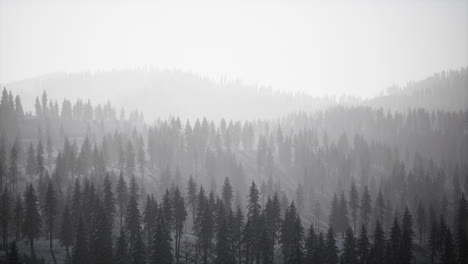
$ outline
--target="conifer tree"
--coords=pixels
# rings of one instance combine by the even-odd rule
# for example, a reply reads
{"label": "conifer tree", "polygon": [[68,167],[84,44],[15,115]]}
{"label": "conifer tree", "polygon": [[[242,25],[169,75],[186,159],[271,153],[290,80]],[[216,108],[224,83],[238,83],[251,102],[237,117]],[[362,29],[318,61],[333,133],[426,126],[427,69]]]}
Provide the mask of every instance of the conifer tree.
{"label": "conifer tree", "polygon": [[187,213],[185,207],[185,201],[180,192],[178,187],[177,187],[174,193],[173,202],[172,202],[174,209],[173,211],[174,215],[175,242],[175,251],[176,263],[178,264],[180,259],[180,251],[181,241],[183,230],[184,225],[187,215]]}
{"label": "conifer tree", "polygon": [[327,264],[337,264],[338,262],[338,249],[336,244],[336,240],[334,234],[333,228],[329,227],[325,244],[325,260]]}
{"label": "conifer tree", "polygon": [[329,225],[333,227],[334,228],[339,228],[340,224],[340,220],[339,203],[337,195],[335,193],[333,198],[330,212],[329,219]]}
{"label": "conifer tree", "polygon": [[[367,263],[373,263],[380,264],[384,263],[384,256],[386,248],[386,240],[385,233],[380,222],[378,221],[377,221],[375,226],[375,230],[373,236],[373,243],[371,246],[370,257],[370,261]],[[363,225],[363,229],[365,229],[365,225]],[[362,255],[360,254],[360,256],[364,256]],[[361,262],[364,263],[366,262]]]}
{"label": "conifer tree", "polygon": [[371,205],[372,203],[370,194],[369,194],[367,185],[366,185],[362,196],[361,203],[361,213],[362,221],[366,226],[367,228],[368,220],[368,219],[372,211],[371,209]]}
{"label": "conifer tree", "polygon": [[404,264],[410,264],[413,258],[413,240],[414,232],[412,228],[413,222],[413,220],[408,208],[406,208],[403,216],[402,223],[402,228],[401,253],[400,251],[401,257],[401,263]]}
{"label": "conifer tree", "polygon": [[23,233],[29,240],[29,244],[32,251],[34,248],[34,239],[38,238],[40,233],[41,223],[41,218],[39,210],[38,199],[34,187],[30,183],[25,190],[24,199],[24,204],[25,208],[24,213],[23,229]]}
{"label": "conifer tree", "polygon": [[94,229],[91,235],[90,252],[94,263],[112,264],[113,258],[112,235],[112,227],[106,211],[101,201],[97,199],[95,207],[96,209],[96,213],[95,224]]}
{"label": "conifer tree", "polygon": [[[159,214],[156,225],[155,231],[155,235],[153,240],[150,264],[170,264],[173,262],[171,242],[172,241],[169,229],[166,225],[165,221],[165,217],[161,214]],[[159,211],[162,211],[161,207]]]}
{"label": "conifer tree", "polygon": [[73,231],[73,227],[70,213],[69,208],[67,203],[64,208],[62,218],[62,222],[60,236],[60,240],[61,244],[65,246],[67,253],[69,252],[69,246],[71,246],[73,242],[73,235],[74,237]]}
{"label": "conifer tree", "polygon": [[356,242],[354,236],[352,229],[348,227],[343,245],[343,253],[341,257],[342,264],[343,263],[352,264],[356,264],[357,262]]}
{"label": "conifer tree", "polygon": [[72,257],[72,264],[80,264],[87,263],[90,261],[88,244],[87,239],[87,238],[82,216],[81,218],[80,216],[77,222],[77,227],[74,236],[73,246]]}
{"label": "conifer tree", "polygon": [[135,242],[132,247],[131,249],[131,253],[130,260],[132,264],[146,264],[146,255],[145,246],[140,233],[138,233]]}
{"label": "conifer tree", "polygon": [[362,225],[361,231],[357,241],[357,247],[356,251],[357,255],[357,262],[363,264],[370,263],[370,253],[371,245],[368,238],[366,226]]}
{"label": "conifer tree", "polygon": [[119,209],[120,221],[120,228],[122,228],[123,224],[123,219],[125,214],[127,210],[128,196],[128,190],[127,185],[123,176],[123,175],[122,171],[120,174],[118,183],[116,188],[117,198],[117,204]]}
{"label": "conifer tree", "polygon": [[216,242],[217,240],[216,247],[216,256],[215,263],[226,264],[233,264],[235,263],[233,254],[232,249],[232,230],[229,221],[229,215],[226,213],[224,205],[224,200],[222,204],[220,202],[216,216]]}
{"label": "conifer tree", "polygon": [[52,246],[53,230],[55,217],[57,213],[57,196],[51,181],[49,179],[49,183],[48,185],[45,199],[43,208],[44,214],[46,221],[49,238],[49,246],[52,250]]}
{"label": "conifer tree", "polygon": [[105,179],[104,177],[103,190],[103,198],[104,196],[103,202],[103,206],[106,213],[106,217],[108,218],[109,223],[112,227],[114,222],[114,218],[116,211],[116,202],[113,191],[112,190],[112,183],[110,179],[109,175],[107,172]]}
{"label": "conifer tree", "polygon": [[351,186],[349,197],[349,205],[351,212],[353,222],[354,232],[356,232],[357,217],[359,208],[359,195],[353,179]]}
{"label": "conifer tree", "polygon": [[128,205],[126,220],[126,230],[128,231],[129,235],[129,241],[130,247],[131,249],[134,243],[135,243],[137,238],[140,233],[141,229],[141,215],[138,208],[138,204],[135,197],[131,196]]}
{"label": "conifer tree", "polygon": [[195,182],[192,177],[192,175],[191,174],[187,184],[187,204],[189,209],[192,214],[192,221],[195,221],[195,217],[197,206],[197,187]]}
{"label": "conifer tree", "polygon": [[113,257],[113,263],[116,264],[129,264],[129,260],[127,240],[126,237],[125,232],[122,228],[120,234],[116,242]]}
{"label": "conifer tree", "polygon": [[335,230],[341,232],[343,237],[349,226],[348,214],[347,203],[344,194],[342,193],[340,197],[339,208],[339,216],[338,214],[339,220],[339,224],[337,227],[338,230]]}
{"label": "conifer tree", "polygon": [[15,229],[15,233],[16,241],[19,241],[21,238],[22,224],[24,220],[24,211],[22,199],[20,195],[18,195],[16,199],[15,207],[14,212]]}
{"label": "conifer tree", "polygon": [[30,143],[28,150],[26,168],[26,174],[31,177],[36,173],[36,166],[37,168],[36,161],[35,150],[33,145],[34,144]]}
{"label": "conifer tree", "polygon": [[45,169],[44,164],[44,150],[41,139],[40,139],[37,147],[36,158],[36,172],[37,174],[41,174],[44,170]]}
{"label": "conifer tree", "polygon": [[22,262],[19,256],[18,250],[17,248],[16,241],[12,241],[9,246],[9,250],[7,254],[7,263],[10,264],[21,264]]}
{"label": "conifer tree", "polygon": [[222,199],[226,210],[230,209],[232,205],[233,191],[230,181],[228,177],[225,177],[225,178],[222,190]]}
{"label": "conifer tree", "polygon": [[395,216],[393,225],[390,232],[390,237],[387,246],[385,258],[385,262],[388,263],[400,263],[402,255],[402,249],[401,238],[402,236],[400,226],[397,218]]}
{"label": "conifer tree", "polygon": [[453,264],[457,263],[455,253],[455,248],[454,246],[451,232],[449,228],[446,228],[442,240],[442,248],[440,258],[442,264]]}
{"label": "conifer tree", "polygon": [[[464,192],[462,194],[460,200],[456,217],[457,246],[457,250],[459,261],[460,263],[467,264],[468,262],[468,250],[466,250],[468,247],[468,204],[465,198]],[[467,181],[468,183],[468,178]]]}
{"label": "conifer tree", "polygon": [[302,254],[303,244],[303,228],[295,206],[294,202],[292,202],[285,212],[285,217],[281,229],[281,239],[283,255],[284,259],[284,263],[301,263],[303,258]]}
{"label": "conifer tree", "polygon": [[318,250],[318,239],[315,233],[314,228],[312,223],[311,225],[308,234],[305,240],[305,246],[304,244],[305,252],[305,263],[312,263],[316,262],[315,258],[316,250]]}
{"label": "conifer tree", "polygon": [[4,248],[8,248],[8,236],[9,226],[11,215],[11,204],[9,190],[5,187],[4,191],[1,193],[0,200],[0,217],[2,232],[2,238],[3,246]]}
{"label": "conifer tree", "polygon": [[417,207],[416,221],[418,229],[419,237],[419,241],[422,245],[424,239],[424,235],[426,231],[427,227],[427,223],[426,214],[425,208],[421,201],[419,201],[418,208]]}

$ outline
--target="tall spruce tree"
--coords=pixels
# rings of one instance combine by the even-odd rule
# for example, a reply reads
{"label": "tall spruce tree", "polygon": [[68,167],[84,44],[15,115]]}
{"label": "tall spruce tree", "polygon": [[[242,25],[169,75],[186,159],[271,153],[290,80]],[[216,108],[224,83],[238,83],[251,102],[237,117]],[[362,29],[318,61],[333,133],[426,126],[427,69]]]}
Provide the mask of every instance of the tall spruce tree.
{"label": "tall spruce tree", "polygon": [[358,263],[357,252],[356,247],[357,249],[356,242],[352,229],[348,227],[343,245],[343,252],[341,256],[341,262],[343,263],[350,264],[354,264]]}
{"label": "tall spruce tree", "polygon": [[408,264],[412,262],[413,258],[413,242],[414,232],[412,227],[413,225],[413,219],[411,213],[410,213],[408,208],[406,208],[403,215],[402,224],[401,253],[400,251],[401,257],[401,263],[404,264]]}
{"label": "tall spruce tree", "polygon": [[357,225],[357,221],[359,206],[359,195],[353,179],[351,186],[349,197],[349,207],[351,211],[351,214],[353,222],[354,232],[356,232]]}
{"label": "tall spruce tree", "polygon": [[49,181],[46,194],[44,203],[43,204],[43,208],[44,214],[46,221],[49,238],[49,246],[52,250],[53,243],[52,245],[53,233],[54,229],[53,231],[55,217],[57,213],[57,196],[52,183],[49,179]]}
{"label": "tall spruce tree", "polygon": [[336,240],[334,234],[335,233],[332,227],[329,227],[325,244],[325,249],[324,247],[325,252],[324,255],[325,253],[324,259],[325,257],[325,263],[330,264],[337,264],[339,260],[338,255],[338,248],[336,244]]}
{"label": "tall spruce tree", "polygon": [[38,199],[34,188],[32,184],[29,184],[26,189],[24,195],[24,203],[25,209],[24,213],[23,230],[24,235],[29,239],[29,244],[32,251],[34,248],[34,239],[38,238],[40,234],[41,228],[41,216],[39,210]]}
{"label": "tall spruce tree", "polygon": [[[153,240],[152,247],[150,262],[152,264],[171,264],[173,261],[171,242],[172,241],[169,228],[166,224],[164,215],[160,213],[158,217],[155,229],[155,235]],[[161,212],[162,210],[160,207],[159,211]]]}
{"label": "tall spruce tree", "polygon": [[62,222],[60,236],[60,241],[63,246],[65,246],[67,253],[69,252],[69,247],[72,245],[73,241],[74,234],[73,233],[73,226],[68,204],[66,204],[63,211],[62,218]]}
{"label": "tall spruce tree", "polygon": [[116,264],[129,264],[129,258],[127,241],[126,237],[125,232],[122,228],[120,234],[115,244],[114,252],[113,257],[113,263]]}
{"label": "tall spruce tree", "polygon": [[303,246],[303,228],[298,214],[295,205],[293,201],[285,213],[285,217],[283,223],[281,227],[281,241],[284,260],[284,263],[288,263],[290,264],[297,263],[301,263],[303,258],[302,252]]}

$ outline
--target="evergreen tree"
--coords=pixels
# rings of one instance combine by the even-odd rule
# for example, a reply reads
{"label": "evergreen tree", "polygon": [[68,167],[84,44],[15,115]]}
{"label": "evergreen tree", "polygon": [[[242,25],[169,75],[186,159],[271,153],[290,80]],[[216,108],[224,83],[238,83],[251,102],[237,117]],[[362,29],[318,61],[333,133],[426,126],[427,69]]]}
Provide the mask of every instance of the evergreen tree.
{"label": "evergreen tree", "polygon": [[372,211],[371,209],[371,205],[372,203],[370,194],[369,194],[367,185],[366,185],[362,196],[361,203],[361,213],[362,221],[367,228],[368,220],[368,219]]}
{"label": "evergreen tree", "polygon": [[171,264],[173,261],[171,242],[172,241],[169,229],[165,222],[165,217],[161,214],[159,214],[156,225],[155,231],[155,235],[153,241],[151,255],[151,259],[150,263],[155,264]]}
{"label": "evergreen tree", "polygon": [[96,210],[95,214],[96,214],[95,220],[96,222],[92,231],[90,242],[90,254],[92,258],[94,263],[111,264],[113,259],[112,234],[112,228],[109,222],[109,219],[102,203],[98,198],[95,205]]}
{"label": "evergreen tree", "polygon": [[49,245],[52,250],[52,246],[53,230],[55,217],[57,213],[57,196],[51,181],[49,179],[49,182],[47,190],[43,208],[44,214],[46,221],[49,238]]}
{"label": "evergreen tree", "polygon": [[[457,237],[457,250],[460,263],[464,264],[468,264],[468,250],[466,250],[468,247],[468,204],[465,198],[464,192],[462,193],[459,204],[458,209],[456,223],[457,223],[456,227]],[[467,181],[468,183],[468,178]]]}
{"label": "evergreen tree", "polygon": [[87,237],[85,233],[85,229],[82,217],[79,217],[76,231],[75,231],[73,244],[72,259],[72,264],[80,264],[87,263],[90,261],[89,250],[88,246]]}
{"label": "evergreen tree", "polygon": [[455,253],[455,248],[454,246],[451,232],[449,228],[446,228],[445,232],[444,233],[442,247],[440,259],[442,264],[453,264],[457,263]]}
{"label": "evergreen tree", "polygon": [[[362,225],[361,231],[359,237],[357,241],[357,262],[361,264],[365,264],[370,263],[370,253],[371,245],[368,238],[366,226]],[[378,221],[379,225],[381,224]]]}
{"label": "evergreen tree", "polygon": [[15,207],[14,212],[15,229],[15,233],[16,241],[19,241],[21,238],[22,224],[24,220],[24,211],[22,199],[20,195],[18,195],[16,199]]}
{"label": "evergreen tree", "polygon": [[341,232],[343,237],[349,226],[348,214],[347,203],[344,194],[342,193],[340,198],[339,207],[339,214],[338,216],[339,220],[339,224],[337,227],[338,230],[335,230]]}
{"label": "evergreen tree", "polygon": [[34,146],[31,142],[28,149],[27,159],[26,170],[27,175],[31,177],[35,174],[37,166],[36,163],[36,159]]}
{"label": "evergreen tree", "polygon": [[285,217],[281,229],[281,241],[284,260],[284,263],[301,263],[303,258],[302,254],[303,244],[303,228],[295,206],[294,202],[292,202],[285,212]]}
{"label": "evergreen tree", "polygon": [[1,194],[0,199],[1,197],[0,204],[0,218],[2,230],[2,236],[3,248],[8,248],[8,236],[9,226],[11,215],[11,206],[10,195],[8,189],[5,187],[4,191]]}
{"label": "evergreen tree", "polygon": [[195,182],[192,177],[192,175],[191,174],[187,184],[187,201],[188,207],[190,211],[192,214],[192,220],[195,221],[195,217],[197,206],[197,187]]}
{"label": "evergreen tree", "polygon": [[424,235],[426,231],[427,227],[426,213],[425,208],[421,201],[419,201],[418,208],[417,207],[416,221],[418,228],[419,237],[419,241],[422,245],[424,239]]}
{"label": "evergreen tree", "polygon": [[346,236],[343,245],[343,253],[341,257],[342,261],[342,263],[351,264],[356,264],[357,262],[356,242],[354,236],[352,229],[349,226],[346,232]]}
{"label": "evergreen tree", "polygon": [[[380,264],[384,263],[384,256],[386,248],[386,239],[384,231],[383,231],[381,223],[377,221],[375,226],[375,230],[373,236],[373,243],[371,247],[370,256],[370,261],[367,263],[373,263]],[[363,251],[360,251],[360,257],[364,256],[362,255]],[[365,230],[365,225],[363,225],[363,230]],[[362,257],[361,259],[361,263],[365,263],[367,262],[362,262]]]}
{"label": "evergreen tree", "polygon": [[240,207],[238,207],[235,214],[233,222],[233,229],[232,227],[233,232],[233,236],[232,240],[236,258],[238,263],[240,264],[242,260],[242,234],[244,227],[244,216]]}
{"label": "evergreen tree", "polygon": [[357,216],[359,208],[359,197],[357,189],[353,179],[351,186],[349,197],[349,206],[351,210],[351,215],[352,215],[354,231],[356,232]]}
{"label": "evergreen tree", "polygon": [[109,174],[106,174],[106,176],[104,180],[103,189],[103,198],[104,196],[103,202],[103,206],[106,213],[106,216],[111,227],[113,226],[115,213],[116,213],[116,202],[113,191],[112,190],[112,183],[109,177]]}
{"label": "evergreen tree", "polygon": [[117,198],[117,203],[119,208],[120,222],[120,228],[122,228],[123,222],[123,218],[127,210],[128,194],[128,190],[127,185],[123,176],[123,174],[121,171],[118,183],[116,188]]}
{"label": "evergreen tree", "polygon": [[138,208],[138,204],[135,197],[131,196],[128,205],[126,220],[126,230],[128,231],[129,235],[129,240],[130,248],[133,248],[132,247],[139,235],[141,230],[141,217],[140,212]]}
{"label": "evergreen tree", "polygon": [[36,158],[36,173],[39,174],[43,174],[41,173],[45,170],[44,163],[44,150],[41,139],[40,139],[37,147]]}
{"label": "evergreen tree", "polygon": [[315,258],[316,250],[318,250],[318,240],[313,227],[313,224],[311,224],[308,234],[305,240],[305,263],[313,263],[317,261]]}
{"label": "evergreen tree", "polygon": [[60,236],[60,240],[61,244],[65,246],[67,253],[69,252],[69,246],[72,245],[73,241],[73,227],[70,213],[69,208],[67,203],[64,208],[62,218],[62,222]]}
{"label": "evergreen tree", "polygon": [[232,205],[233,191],[233,190],[228,177],[225,177],[225,178],[222,190],[222,199],[226,210],[230,209]]}
{"label": "evergreen tree", "polygon": [[336,240],[334,234],[333,228],[329,227],[327,234],[327,238],[325,244],[325,260],[327,264],[337,264],[338,262],[338,249],[336,244]]}
{"label": "evergreen tree", "polygon": [[24,195],[25,210],[24,214],[23,229],[23,234],[29,239],[29,243],[32,251],[34,247],[34,239],[38,238],[40,233],[41,223],[41,218],[39,210],[38,199],[34,187],[30,183],[26,189]]}
{"label": "evergreen tree", "polygon": [[413,220],[408,208],[406,208],[403,216],[402,223],[402,230],[401,251],[401,263],[404,264],[410,264],[413,258],[413,240],[414,232],[412,228],[413,222]]}
{"label": "evergreen tree", "polygon": [[130,259],[132,264],[145,264],[146,262],[146,255],[145,246],[144,244],[140,233],[138,233],[137,236],[136,240],[131,249],[131,254]]}
{"label": "evergreen tree", "polygon": [[10,264],[19,264],[23,263],[20,258],[19,255],[18,250],[16,245],[16,241],[12,241],[10,244],[8,253],[7,254],[7,263]]}
{"label": "evergreen tree", "polygon": [[229,222],[229,215],[226,213],[224,205],[225,200],[223,203],[220,203],[216,216],[216,242],[217,240],[216,247],[216,256],[215,263],[224,264],[234,264],[235,262],[232,245],[232,229]]}
{"label": "evergreen tree", "polygon": [[334,228],[338,228],[339,230],[340,224],[340,210],[339,201],[337,196],[335,192],[332,202],[331,209],[329,217],[329,225],[333,227]]}
{"label": "evergreen tree", "polygon": [[187,213],[185,207],[185,201],[180,192],[178,187],[177,187],[174,193],[173,202],[172,202],[174,209],[173,214],[174,212],[174,218],[175,240],[175,251],[176,263],[179,264],[180,256],[181,237],[182,238],[184,224],[187,216]]}
{"label": "evergreen tree", "polygon": [[386,263],[401,263],[402,255],[402,245],[401,240],[402,236],[400,226],[397,218],[395,217],[393,225],[390,232],[390,236],[389,240],[387,244],[385,259]]}
{"label": "evergreen tree", "polygon": [[120,234],[116,242],[113,257],[113,263],[118,264],[129,264],[129,257],[128,253],[127,242],[125,232],[122,228]]}

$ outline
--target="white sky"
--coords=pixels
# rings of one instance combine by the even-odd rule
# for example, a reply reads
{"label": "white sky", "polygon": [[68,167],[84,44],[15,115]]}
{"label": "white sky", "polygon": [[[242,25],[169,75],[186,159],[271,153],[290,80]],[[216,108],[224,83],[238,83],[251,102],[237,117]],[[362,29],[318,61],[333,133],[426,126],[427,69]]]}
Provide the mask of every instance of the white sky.
{"label": "white sky", "polygon": [[275,90],[304,91],[313,95],[340,94],[371,96],[392,84],[403,84],[410,80],[421,79],[441,70],[456,69],[468,65],[468,0],[363,1],[269,1],[265,0],[211,1],[202,0],[136,1],[87,0],[83,1],[60,0],[0,0],[0,82],[4,83],[53,72],[70,72],[104,70],[145,66],[187,70],[217,79],[221,78],[240,79],[246,82],[272,86]]}

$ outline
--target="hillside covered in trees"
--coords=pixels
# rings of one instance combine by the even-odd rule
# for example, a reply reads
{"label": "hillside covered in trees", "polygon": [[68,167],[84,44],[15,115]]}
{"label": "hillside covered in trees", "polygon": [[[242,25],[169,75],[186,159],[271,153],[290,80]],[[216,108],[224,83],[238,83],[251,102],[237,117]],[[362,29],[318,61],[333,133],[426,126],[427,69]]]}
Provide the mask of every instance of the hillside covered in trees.
{"label": "hillside covered in trees", "polygon": [[[421,104],[422,108],[387,108],[388,97],[375,100],[372,106],[334,104],[305,113],[294,112],[279,118],[244,120],[203,117],[186,119],[175,116],[147,122],[140,111],[128,112],[109,103],[94,105],[90,101],[49,98],[46,91],[36,97],[34,112],[24,110],[21,97],[4,88],[1,99],[0,112],[0,262],[15,263],[21,259],[24,263],[120,263],[124,264],[163,263],[313,263],[326,264],[349,263],[468,263],[468,206],[466,200],[468,188],[468,109],[436,107],[429,102]],[[465,93],[457,104],[466,104],[466,69],[427,82],[448,82]],[[437,96],[437,89],[430,94]]]}

